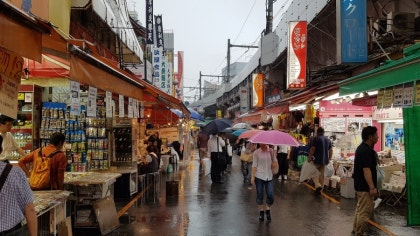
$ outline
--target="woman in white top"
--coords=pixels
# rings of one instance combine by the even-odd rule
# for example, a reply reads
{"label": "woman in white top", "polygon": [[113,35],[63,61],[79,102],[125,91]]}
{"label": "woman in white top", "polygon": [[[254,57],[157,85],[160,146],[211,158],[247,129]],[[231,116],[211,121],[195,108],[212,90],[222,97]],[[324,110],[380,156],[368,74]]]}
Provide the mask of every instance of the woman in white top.
{"label": "woman in white top", "polygon": [[[259,220],[264,222],[264,212],[268,221],[272,221],[271,220],[270,208],[274,201],[274,188],[272,178],[273,180],[272,165],[275,165],[277,168],[277,160],[274,154],[274,150],[266,144],[260,144],[260,148],[254,151],[252,168],[251,183],[255,184],[257,192],[257,199],[256,199],[260,213]],[[264,211],[264,188],[266,193],[265,212]]]}

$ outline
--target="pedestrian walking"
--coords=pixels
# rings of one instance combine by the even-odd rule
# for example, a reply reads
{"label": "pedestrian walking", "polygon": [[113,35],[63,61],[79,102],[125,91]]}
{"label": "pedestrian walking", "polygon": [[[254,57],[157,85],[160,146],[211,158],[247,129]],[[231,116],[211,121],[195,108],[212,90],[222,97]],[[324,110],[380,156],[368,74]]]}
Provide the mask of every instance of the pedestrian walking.
{"label": "pedestrian walking", "polygon": [[354,177],[354,186],[357,196],[357,205],[354,218],[353,229],[353,234],[358,236],[361,235],[365,235],[369,220],[374,208],[374,198],[378,196],[377,183],[377,173],[376,169],[378,161],[378,156],[376,152],[373,148],[378,140],[377,128],[372,126],[368,126],[362,129],[362,138],[363,142],[358,146],[355,153],[353,179]]}
{"label": "pedestrian walking", "polygon": [[[251,183],[256,185],[257,195],[256,201],[258,206],[259,212],[259,220],[264,222],[264,214],[266,217],[267,221],[271,221],[271,217],[270,208],[274,201],[274,196],[273,175],[272,168],[273,164],[277,169],[277,162],[276,158],[274,154],[274,150],[266,144],[260,144],[260,146],[255,152],[254,150],[252,168]],[[265,201],[265,207],[264,204],[264,189],[266,194]]]}
{"label": "pedestrian walking", "polygon": [[323,127],[318,127],[317,131],[317,135],[311,140],[310,144],[310,148],[308,158],[308,162],[313,161],[314,165],[316,166],[320,173],[318,177],[313,177],[312,180],[315,186],[315,194],[320,195],[323,188],[324,182],[324,175],[326,166],[332,158],[333,153],[331,141],[328,137],[324,136],[324,132],[325,132]]}
{"label": "pedestrian walking", "polygon": [[244,183],[248,183],[248,188],[251,189],[252,189],[251,178],[252,167],[253,159],[253,154],[257,147],[256,144],[255,144],[248,142],[245,145],[244,151],[243,149],[240,156],[241,164],[241,168],[244,179],[243,181]]}
{"label": "pedestrian walking", "polygon": [[286,181],[287,179],[288,172],[289,168],[289,164],[290,146],[284,145],[280,145],[278,146],[277,147],[277,153],[276,157],[278,162],[279,167],[278,174],[278,180]]}
{"label": "pedestrian walking", "polygon": [[221,138],[215,133],[214,132],[208,141],[208,152],[210,153],[211,163],[211,179],[213,183],[225,183],[222,179],[222,172],[224,169],[226,164],[226,160],[223,151],[223,147],[225,147],[225,141]]}

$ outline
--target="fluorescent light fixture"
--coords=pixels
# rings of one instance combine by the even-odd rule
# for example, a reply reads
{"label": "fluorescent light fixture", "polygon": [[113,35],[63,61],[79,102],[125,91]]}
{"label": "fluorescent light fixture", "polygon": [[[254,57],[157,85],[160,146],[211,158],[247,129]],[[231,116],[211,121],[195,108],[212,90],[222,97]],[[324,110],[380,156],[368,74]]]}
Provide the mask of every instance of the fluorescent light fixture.
{"label": "fluorescent light fixture", "polygon": [[399,124],[403,124],[403,119],[386,119],[384,120],[378,120],[378,123],[392,123]]}

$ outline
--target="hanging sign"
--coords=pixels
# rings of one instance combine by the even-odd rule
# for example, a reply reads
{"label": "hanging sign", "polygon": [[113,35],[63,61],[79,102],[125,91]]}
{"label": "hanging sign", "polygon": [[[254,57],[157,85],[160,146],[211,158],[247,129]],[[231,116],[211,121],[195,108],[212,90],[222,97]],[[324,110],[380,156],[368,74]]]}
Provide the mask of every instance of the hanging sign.
{"label": "hanging sign", "polygon": [[302,89],[306,87],[306,71],[307,49],[307,21],[300,21],[298,22],[289,22],[289,27],[287,61],[287,89]]}
{"label": "hanging sign", "polygon": [[119,117],[122,118],[125,116],[124,103],[124,97],[123,95],[119,95]]}
{"label": "hanging sign", "polygon": [[416,81],[415,94],[415,103],[416,105],[420,105],[420,80],[418,81]]}
{"label": "hanging sign", "polygon": [[89,87],[88,95],[87,112],[87,117],[96,117],[97,115],[96,110],[97,112],[97,105],[96,101],[97,95],[97,88],[90,86]]}
{"label": "hanging sign", "polygon": [[112,118],[112,92],[108,91],[106,91],[105,106],[106,104],[106,118]]}
{"label": "hanging sign", "polygon": [[133,118],[134,114],[133,111],[134,107],[133,106],[133,100],[130,96],[130,98],[128,98],[128,118]]}
{"label": "hanging sign", "polygon": [[262,107],[263,105],[264,96],[263,95],[264,90],[263,85],[264,81],[263,80],[264,75],[262,74],[253,74],[252,76],[253,94],[252,98],[253,102],[253,107]]}
{"label": "hanging sign", "polygon": [[80,116],[81,112],[80,99],[80,83],[75,81],[70,81],[70,89],[71,93],[70,104],[70,115],[79,116]]}
{"label": "hanging sign", "polygon": [[146,9],[145,7],[146,13],[146,43],[148,44],[152,44],[154,43],[153,30],[153,0],[146,0]]}
{"label": "hanging sign", "polygon": [[23,58],[7,50],[0,47],[0,113],[15,119],[17,115],[18,101],[17,97],[21,79],[23,66]]}

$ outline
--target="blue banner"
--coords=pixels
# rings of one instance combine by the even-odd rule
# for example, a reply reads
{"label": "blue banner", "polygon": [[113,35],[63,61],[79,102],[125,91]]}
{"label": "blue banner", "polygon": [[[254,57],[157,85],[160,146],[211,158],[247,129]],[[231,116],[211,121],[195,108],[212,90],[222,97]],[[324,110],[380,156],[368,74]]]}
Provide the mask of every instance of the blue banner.
{"label": "blue banner", "polygon": [[367,48],[367,25],[366,2],[365,0],[337,0],[338,11],[339,9],[337,20],[339,21],[337,33],[341,33],[337,39],[341,38],[341,42],[338,42],[338,61],[342,63],[363,63],[367,62],[368,49]]}

